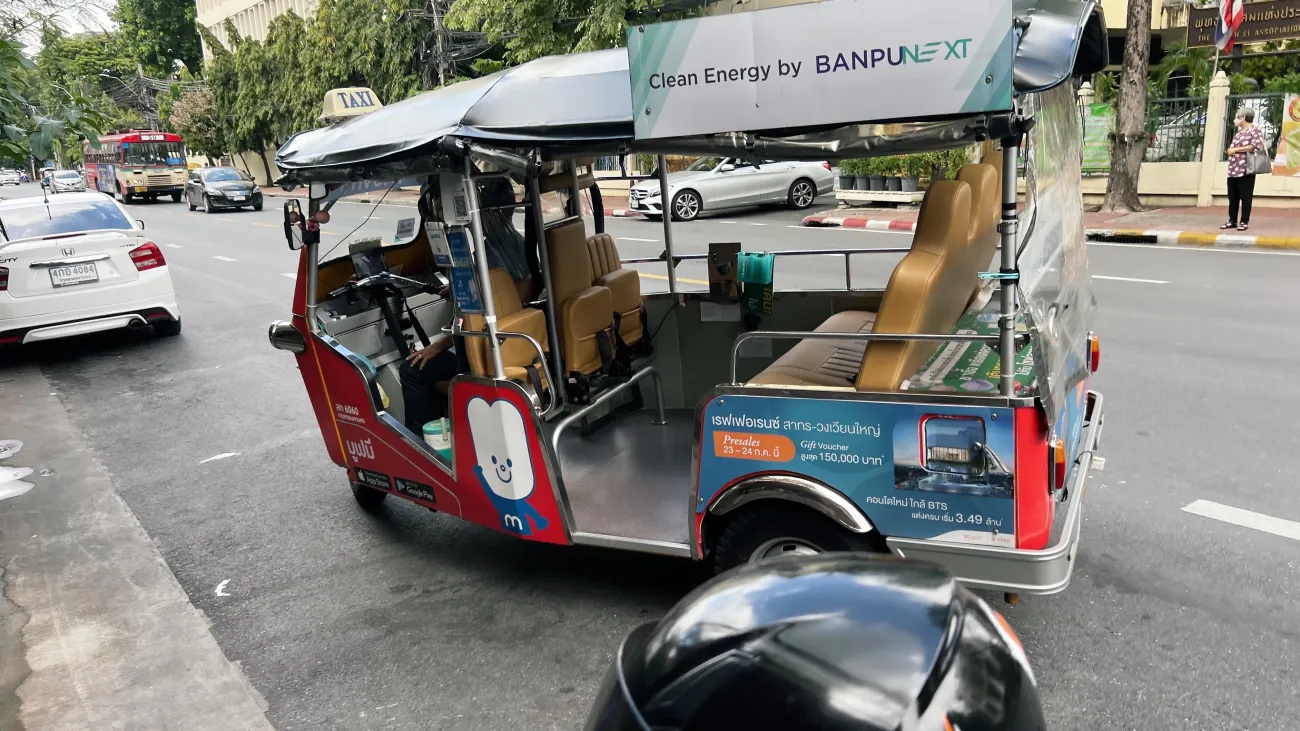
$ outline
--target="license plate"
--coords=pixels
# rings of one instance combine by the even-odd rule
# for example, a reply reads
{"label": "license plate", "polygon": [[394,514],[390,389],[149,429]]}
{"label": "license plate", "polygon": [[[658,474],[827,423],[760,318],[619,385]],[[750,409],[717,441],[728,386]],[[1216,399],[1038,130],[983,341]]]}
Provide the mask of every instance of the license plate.
{"label": "license plate", "polygon": [[231,199],[235,201],[241,201],[245,200],[246,196],[242,195],[233,195],[232,194]]}
{"label": "license plate", "polygon": [[52,284],[55,288],[95,282],[99,279],[95,265],[91,263],[86,263],[62,267],[57,267],[50,269]]}
{"label": "license plate", "polygon": [[638,209],[642,207],[640,203],[636,201],[631,201],[629,206],[633,209]]}
{"label": "license plate", "polygon": [[147,192],[147,186],[135,186],[133,191],[140,193]]}

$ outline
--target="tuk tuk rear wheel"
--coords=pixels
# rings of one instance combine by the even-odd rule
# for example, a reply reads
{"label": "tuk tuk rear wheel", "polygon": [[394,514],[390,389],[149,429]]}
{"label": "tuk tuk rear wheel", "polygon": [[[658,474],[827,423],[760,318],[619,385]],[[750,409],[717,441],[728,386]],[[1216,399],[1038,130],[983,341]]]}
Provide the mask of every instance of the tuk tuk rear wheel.
{"label": "tuk tuk rear wheel", "polygon": [[351,487],[355,500],[362,509],[371,512],[378,510],[388,494],[387,492],[356,483],[352,483]]}
{"label": "tuk tuk rear wheel", "polygon": [[714,548],[713,559],[715,574],[740,565],[782,555],[807,555],[835,551],[888,552],[878,533],[862,534],[853,533],[817,512],[802,506],[779,500],[763,500],[740,509],[724,526]]}

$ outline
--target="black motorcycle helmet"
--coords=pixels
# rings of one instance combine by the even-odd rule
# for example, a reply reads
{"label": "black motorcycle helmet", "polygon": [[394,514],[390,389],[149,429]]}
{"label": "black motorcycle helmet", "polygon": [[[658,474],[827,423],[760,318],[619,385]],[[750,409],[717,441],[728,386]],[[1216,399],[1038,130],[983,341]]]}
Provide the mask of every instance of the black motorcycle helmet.
{"label": "black motorcycle helmet", "polygon": [[785,557],[739,567],[712,580],[685,597],[661,621],[641,626],[627,636],[601,686],[586,726],[589,731],[718,731],[724,729],[806,731],[1046,731],[1033,675],[1019,641],[1003,618],[936,565],[873,556],[829,553],[817,556]]}

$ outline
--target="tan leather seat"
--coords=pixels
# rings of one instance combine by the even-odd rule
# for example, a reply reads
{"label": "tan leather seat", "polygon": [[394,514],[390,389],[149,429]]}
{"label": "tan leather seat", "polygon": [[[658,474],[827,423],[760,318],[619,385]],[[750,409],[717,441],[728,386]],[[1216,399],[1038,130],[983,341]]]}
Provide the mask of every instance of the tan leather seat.
{"label": "tan leather seat", "polygon": [[[828,340],[812,338],[805,338],[775,361],[749,383],[753,384],[840,387],[852,387],[856,381],[867,341]],[[877,313],[861,311],[843,311],[832,316],[816,328],[816,332],[871,333]]]}
{"label": "tan leather seat", "polygon": [[[498,332],[513,332],[527,334],[539,342],[544,350],[549,350],[545,314],[539,309],[523,307],[512,277],[505,268],[490,269],[490,282]],[[506,378],[536,386],[529,373],[529,368],[533,369],[543,388],[550,388],[545,382],[544,369],[539,367],[537,351],[529,342],[520,338],[506,338],[499,344]],[[493,367],[487,338],[468,336],[465,340],[466,353],[472,372],[479,376],[493,378]],[[482,331],[486,328],[483,315],[469,314],[465,316],[464,329],[471,331]]]}
{"label": "tan leather seat", "polygon": [[[912,246],[892,274],[883,297],[875,326],[876,333],[922,334],[951,332],[978,285],[978,272],[968,247],[971,218],[972,188],[967,182],[958,180],[933,182],[923,201]],[[877,341],[866,348],[856,383],[857,390],[867,391],[894,391],[904,379],[913,374],[937,348],[936,342],[881,342]]]}
{"label": "tan leather seat", "polygon": [[608,287],[611,291],[614,310],[619,316],[619,333],[624,344],[630,346],[640,341],[644,335],[642,312],[643,306],[638,271],[622,267],[621,258],[612,236],[606,233],[589,236],[586,243],[593,273],[595,285]]}
{"label": "tan leather seat", "polygon": [[976,290],[979,286],[978,273],[994,267],[993,258],[1000,242],[1000,236],[997,230],[997,223],[1000,216],[1001,186],[999,169],[993,165],[985,163],[963,165],[957,176],[958,181],[967,183],[971,188],[971,210],[967,234],[970,263],[975,269],[976,280],[971,284]]}
{"label": "tan leather seat", "polygon": [[545,238],[551,275],[552,296],[559,318],[558,327],[566,373],[592,374],[604,364],[600,353],[604,347],[612,357],[613,337],[612,327],[614,307],[611,289],[605,286],[593,286],[594,277],[586,243],[585,228],[580,218],[546,229]]}

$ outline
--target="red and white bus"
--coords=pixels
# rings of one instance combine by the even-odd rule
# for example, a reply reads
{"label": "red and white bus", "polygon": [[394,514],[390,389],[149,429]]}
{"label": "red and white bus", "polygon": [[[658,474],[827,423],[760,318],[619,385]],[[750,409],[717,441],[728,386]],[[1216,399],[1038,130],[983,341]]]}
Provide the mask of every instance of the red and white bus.
{"label": "red and white bus", "polygon": [[126,204],[141,198],[155,201],[159,196],[170,195],[174,203],[182,199],[187,172],[185,155],[181,137],[175,134],[143,130],[130,130],[100,137],[97,141],[86,140],[83,144],[83,159],[88,187],[119,198]]}

